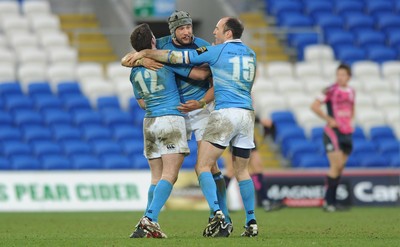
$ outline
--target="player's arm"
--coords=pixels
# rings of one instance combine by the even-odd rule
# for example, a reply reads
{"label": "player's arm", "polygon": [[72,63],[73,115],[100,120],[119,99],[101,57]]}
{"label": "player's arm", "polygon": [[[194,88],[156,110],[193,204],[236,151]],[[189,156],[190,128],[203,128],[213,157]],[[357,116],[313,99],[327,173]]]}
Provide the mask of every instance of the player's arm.
{"label": "player's arm", "polygon": [[331,128],[337,127],[337,123],[336,123],[335,119],[324,113],[321,108],[322,103],[321,102],[319,99],[317,99],[312,103],[311,108],[311,110],[315,113],[321,118],[327,122],[328,126],[333,127]]}
{"label": "player's arm", "polygon": [[146,110],[146,105],[143,99],[137,99],[137,101],[140,107],[144,110]]}
{"label": "player's arm", "polygon": [[130,56],[127,61],[129,62],[134,61],[136,61],[145,57],[150,58],[163,63],[178,64],[182,64],[184,63],[189,64],[189,60],[187,54],[189,53],[186,51],[181,51],[161,50],[157,50],[145,49]]}
{"label": "player's arm", "polygon": [[197,67],[193,67],[189,75],[189,78],[194,80],[203,81],[210,77],[211,75],[211,71],[209,67],[207,66],[199,66]]}
{"label": "player's arm", "polygon": [[132,51],[124,56],[121,60],[121,65],[127,67],[134,67],[143,66],[148,69],[155,70],[162,68],[164,65],[161,63],[152,59],[148,58],[143,58],[136,60],[133,59],[133,57],[136,52],[137,51]]}
{"label": "player's arm", "polygon": [[205,95],[202,99],[198,100],[189,100],[184,103],[180,103],[182,104],[177,109],[183,113],[187,113],[191,111],[203,108],[205,108],[207,104],[213,101],[214,99],[214,88],[212,78],[209,78],[210,86]]}

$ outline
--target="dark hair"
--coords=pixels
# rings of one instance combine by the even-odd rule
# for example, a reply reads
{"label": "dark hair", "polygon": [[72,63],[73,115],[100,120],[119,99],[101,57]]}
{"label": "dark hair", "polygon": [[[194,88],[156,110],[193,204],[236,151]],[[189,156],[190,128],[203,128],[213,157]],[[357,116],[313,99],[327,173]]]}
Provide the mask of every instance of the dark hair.
{"label": "dark hair", "polygon": [[348,74],[350,76],[352,75],[351,68],[349,65],[345,64],[340,64],[337,69],[337,71],[341,69],[345,70]]}
{"label": "dark hair", "polygon": [[226,20],[224,28],[224,32],[231,30],[233,39],[240,39],[244,30],[244,27],[241,21],[237,18],[230,17]]}
{"label": "dark hair", "polygon": [[143,23],[135,28],[132,33],[130,37],[130,41],[132,46],[136,51],[140,51],[144,49],[150,49],[152,48],[152,44],[151,44],[153,36],[152,32],[148,24],[147,23]]}

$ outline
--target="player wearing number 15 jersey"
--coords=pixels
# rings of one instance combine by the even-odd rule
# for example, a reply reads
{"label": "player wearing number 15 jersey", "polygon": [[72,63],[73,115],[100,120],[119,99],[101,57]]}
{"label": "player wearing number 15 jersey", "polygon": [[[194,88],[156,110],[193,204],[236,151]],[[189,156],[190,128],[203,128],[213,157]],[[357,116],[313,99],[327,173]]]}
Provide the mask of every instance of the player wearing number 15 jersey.
{"label": "player wearing number 15 jersey", "polygon": [[256,55],[251,49],[242,43],[240,39],[244,29],[241,21],[236,18],[226,17],[218,21],[213,33],[215,37],[215,46],[201,47],[193,51],[145,50],[135,54],[136,60],[146,56],[162,62],[175,63],[197,64],[208,63],[212,71],[214,83],[215,109],[211,114],[200,146],[196,170],[201,188],[210,208],[215,215],[204,230],[203,235],[212,237],[219,236],[227,226],[224,215],[219,208],[215,185],[211,172],[211,167],[221,155],[230,142],[232,146],[233,163],[246,213],[245,231],[241,235],[250,237],[258,235],[258,228],[255,217],[254,210],[255,197],[254,186],[247,168],[251,150],[254,146],[253,138],[254,130],[254,112],[252,107],[251,92],[254,80],[256,68]]}

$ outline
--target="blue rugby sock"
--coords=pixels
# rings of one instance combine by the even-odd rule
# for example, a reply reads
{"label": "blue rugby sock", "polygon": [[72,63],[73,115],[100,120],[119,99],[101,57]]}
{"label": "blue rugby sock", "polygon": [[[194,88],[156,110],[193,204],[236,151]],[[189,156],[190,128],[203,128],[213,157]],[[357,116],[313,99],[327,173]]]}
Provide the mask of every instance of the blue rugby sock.
{"label": "blue rugby sock", "polygon": [[219,208],[217,193],[216,194],[217,189],[212,175],[211,172],[203,172],[198,176],[200,186],[205,197],[209,205],[210,209],[213,212],[220,210],[220,206]]}
{"label": "blue rugby sock", "polygon": [[173,186],[171,183],[166,180],[160,180],[157,184],[154,190],[152,203],[150,205],[148,209],[145,214],[148,218],[149,218],[154,222],[158,222],[158,216],[162,208],[165,204],[171,193]]}
{"label": "blue rugby sock", "polygon": [[246,214],[246,225],[250,220],[254,219],[255,221],[255,216],[254,212],[255,206],[255,191],[253,181],[250,179],[247,180],[239,181],[239,185],[240,191]]}
{"label": "blue rugby sock", "polygon": [[226,218],[224,219],[229,223],[231,223],[231,219],[230,218],[228,209],[227,205],[226,194],[226,184],[223,176],[221,172],[217,172],[219,173],[213,174],[213,176],[217,189],[217,195],[219,206]]}
{"label": "blue rugby sock", "polygon": [[156,186],[157,185],[151,184],[148,190],[148,200],[146,208],[147,209],[143,212],[146,213],[150,206],[152,202],[153,198],[154,190]]}

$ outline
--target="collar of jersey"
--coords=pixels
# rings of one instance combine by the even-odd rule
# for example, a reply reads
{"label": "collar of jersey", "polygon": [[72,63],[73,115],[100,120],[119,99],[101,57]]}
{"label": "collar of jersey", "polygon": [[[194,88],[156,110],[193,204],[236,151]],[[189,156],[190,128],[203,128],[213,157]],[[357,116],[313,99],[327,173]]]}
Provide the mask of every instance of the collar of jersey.
{"label": "collar of jersey", "polygon": [[228,40],[223,43],[236,42],[242,42],[241,39],[230,39],[232,40]]}

